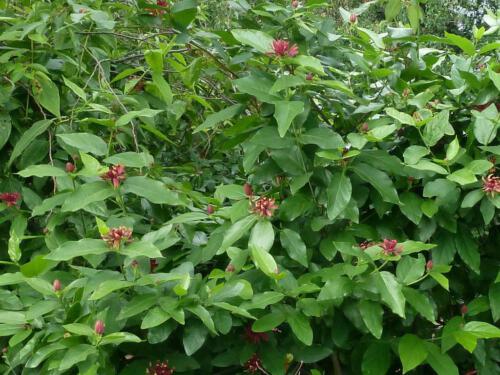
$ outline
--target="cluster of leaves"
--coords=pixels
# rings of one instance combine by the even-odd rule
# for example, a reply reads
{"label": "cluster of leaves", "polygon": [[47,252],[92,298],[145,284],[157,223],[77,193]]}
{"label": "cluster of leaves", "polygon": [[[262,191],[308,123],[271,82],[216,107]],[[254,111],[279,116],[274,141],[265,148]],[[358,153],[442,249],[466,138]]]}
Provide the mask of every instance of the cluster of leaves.
{"label": "cluster of leaves", "polygon": [[500,118],[500,41],[483,39],[484,34],[498,35],[497,18],[489,14],[488,27],[475,29],[473,40],[449,33],[442,36],[418,35],[415,27],[391,24],[380,34],[357,24],[374,0],[352,11],[341,9],[344,24],[340,27],[322,14],[332,6],[323,1],[228,1],[236,15],[229,31],[208,30],[210,12],[195,0],[122,2],[57,0],[8,2],[0,8],[0,160],[0,230],[4,251],[1,255],[0,339],[3,349],[1,371],[12,374],[231,374],[246,373],[279,374],[406,373],[453,375],[463,372],[498,375],[500,329],[494,325],[500,318],[499,230],[500,180],[496,175]]}

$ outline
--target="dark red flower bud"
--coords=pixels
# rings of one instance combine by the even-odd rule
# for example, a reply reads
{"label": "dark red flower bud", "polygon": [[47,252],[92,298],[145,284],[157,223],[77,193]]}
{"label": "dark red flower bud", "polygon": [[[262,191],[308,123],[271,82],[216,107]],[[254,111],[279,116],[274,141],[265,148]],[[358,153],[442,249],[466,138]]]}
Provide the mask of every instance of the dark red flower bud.
{"label": "dark red flower bud", "polygon": [[66,172],[70,173],[74,172],[76,168],[74,164],[70,162],[67,162],[65,167],[66,171]]}
{"label": "dark red flower bud", "polygon": [[352,23],[356,23],[357,19],[357,15],[354,13],[352,13],[349,18],[349,22]]}
{"label": "dark red flower bud", "polygon": [[105,330],[105,325],[103,321],[101,320],[97,320],[95,323],[94,329],[95,333],[99,335],[103,335],[103,334]]}
{"label": "dark red flower bud", "polygon": [[253,190],[251,185],[247,183],[245,183],[243,187],[244,192],[246,196],[252,197],[253,195]]}
{"label": "dark red flower bud", "polygon": [[369,127],[368,123],[364,122],[361,126],[361,130],[364,134],[365,133],[369,131]]}
{"label": "dark red flower bud", "polygon": [[433,262],[434,261],[430,260],[429,261],[428,260],[426,264],[426,268],[428,271],[432,270],[433,266]]}
{"label": "dark red flower bud", "polygon": [[57,292],[61,290],[61,284],[60,280],[56,279],[53,282],[53,289],[56,293]]}
{"label": "dark red flower bud", "polygon": [[150,272],[154,272],[155,270],[159,265],[159,264],[156,259],[150,259]]}
{"label": "dark red flower bud", "polygon": [[209,204],[210,205],[208,205],[206,210],[208,215],[210,215],[214,213],[215,211],[214,207],[213,206]]}
{"label": "dark red flower bud", "polygon": [[169,367],[168,361],[162,362],[157,361],[157,363],[153,365],[151,362],[146,372],[147,375],[171,375],[174,373],[174,369]]}
{"label": "dark red flower bud", "polygon": [[314,77],[312,73],[307,73],[306,78],[307,81],[312,81]]}
{"label": "dark red flower bud", "polygon": [[460,307],[461,314],[464,315],[468,313],[468,308],[466,304],[462,304]]}
{"label": "dark red flower bud", "polygon": [[235,270],[236,270],[234,265],[231,263],[229,263],[226,268],[226,272],[235,272]]}
{"label": "dark red flower bud", "polygon": [[7,207],[11,207],[16,205],[17,203],[21,198],[21,194],[17,192],[9,193],[11,192],[0,193],[0,200],[4,202],[7,206]]}
{"label": "dark red flower bud", "polygon": [[296,9],[298,6],[299,5],[299,1],[297,0],[293,0],[291,3],[291,7],[294,9]]}

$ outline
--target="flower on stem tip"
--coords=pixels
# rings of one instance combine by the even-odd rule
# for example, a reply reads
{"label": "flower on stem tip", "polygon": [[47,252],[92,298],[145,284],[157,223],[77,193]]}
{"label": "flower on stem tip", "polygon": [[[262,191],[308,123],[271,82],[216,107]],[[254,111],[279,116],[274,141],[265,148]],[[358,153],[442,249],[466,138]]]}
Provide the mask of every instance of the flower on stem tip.
{"label": "flower on stem tip", "polygon": [[17,203],[21,198],[21,194],[17,192],[9,193],[11,192],[0,193],[0,200],[4,202],[7,206],[8,207],[15,206]]}
{"label": "flower on stem tip", "polygon": [[171,375],[174,373],[174,369],[169,367],[168,361],[162,362],[158,361],[153,365],[150,363],[146,373],[148,375]]}
{"label": "flower on stem tip", "polygon": [[94,330],[97,335],[103,335],[103,334],[105,330],[105,325],[103,321],[101,320],[97,320],[95,323]]}
{"label": "flower on stem tip", "polygon": [[254,332],[251,327],[250,325],[249,325],[245,327],[245,340],[250,343],[255,344],[259,344],[262,340],[263,342],[267,342],[269,341],[269,337],[267,333],[263,332]]}
{"label": "flower on stem tip", "polygon": [[398,244],[397,240],[384,239],[382,244],[380,246],[382,247],[384,255],[397,255],[401,254],[403,250],[401,246],[397,246]]}
{"label": "flower on stem tip", "polygon": [[259,357],[255,352],[250,359],[244,365],[246,372],[251,373],[256,373],[262,369],[262,363]]}
{"label": "flower on stem tip", "polygon": [[107,180],[112,182],[113,186],[115,189],[119,187],[121,181],[123,181],[126,179],[125,172],[125,168],[123,165],[117,164],[119,165],[115,165],[111,166],[107,172],[101,175],[102,180]]}
{"label": "flower on stem tip", "polygon": [[286,57],[284,56],[293,57],[297,55],[298,55],[299,49],[298,51],[298,46],[296,44],[290,45],[290,43],[286,40],[281,39],[277,39],[272,41],[272,51],[269,53],[278,57]]}
{"label": "flower on stem tip", "polygon": [[111,228],[107,234],[102,235],[102,239],[106,242],[108,246],[115,249],[119,248],[122,242],[131,242],[132,230],[124,226],[121,226],[116,228]]}
{"label": "flower on stem tip", "polygon": [[61,290],[61,284],[60,280],[56,279],[53,282],[53,289],[56,293],[57,292]]}
{"label": "flower on stem tip", "polygon": [[497,193],[500,193],[500,177],[495,176],[491,174],[486,177],[483,178],[483,188],[482,188],[484,192],[493,196]]}
{"label": "flower on stem tip", "polygon": [[254,204],[253,202],[253,207],[252,211],[262,217],[271,217],[273,214],[275,209],[279,208],[278,207],[276,203],[274,198],[260,197]]}

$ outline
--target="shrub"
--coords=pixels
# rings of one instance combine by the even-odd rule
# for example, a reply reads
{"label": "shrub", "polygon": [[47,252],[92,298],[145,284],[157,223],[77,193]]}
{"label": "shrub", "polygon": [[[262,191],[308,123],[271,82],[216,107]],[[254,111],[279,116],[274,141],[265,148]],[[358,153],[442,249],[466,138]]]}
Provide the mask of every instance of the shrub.
{"label": "shrub", "polygon": [[0,146],[3,169],[0,182],[2,253],[0,283],[0,336],[4,349],[2,371],[14,374],[248,374],[380,374],[412,371],[420,374],[497,373],[500,302],[498,210],[500,185],[497,175],[500,73],[497,41],[486,42],[479,31],[471,40],[450,33],[444,36],[416,35],[410,28],[392,27],[380,34],[359,26],[364,14],[341,10],[344,23],[335,29],[333,20],[323,16],[324,2],[227,2],[233,9],[242,6],[231,30],[210,30],[210,9],[191,0],[174,2],[16,2],[1,10]]}

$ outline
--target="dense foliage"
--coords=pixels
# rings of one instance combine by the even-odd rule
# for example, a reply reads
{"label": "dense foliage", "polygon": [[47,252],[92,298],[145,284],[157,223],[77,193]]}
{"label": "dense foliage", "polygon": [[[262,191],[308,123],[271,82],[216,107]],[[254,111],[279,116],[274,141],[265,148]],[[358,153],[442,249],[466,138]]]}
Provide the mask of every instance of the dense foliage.
{"label": "dense foliage", "polygon": [[[499,374],[500,301],[499,244],[500,179],[498,174],[500,107],[499,19],[492,9],[470,39],[450,33],[435,36],[422,34],[420,25],[425,17],[418,1],[369,1],[354,9],[338,8],[343,24],[325,15],[335,6],[321,0],[295,1],[222,1],[231,17],[219,20],[208,2],[190,0],[168,1],[17,1],[0,2],[0,200],[1,266],[0,283],[0,339],[3,350],[1,369],[6,374],[334,374]],[[386,20],[372,31],[359,23],[372,6],[384,5]]]}

